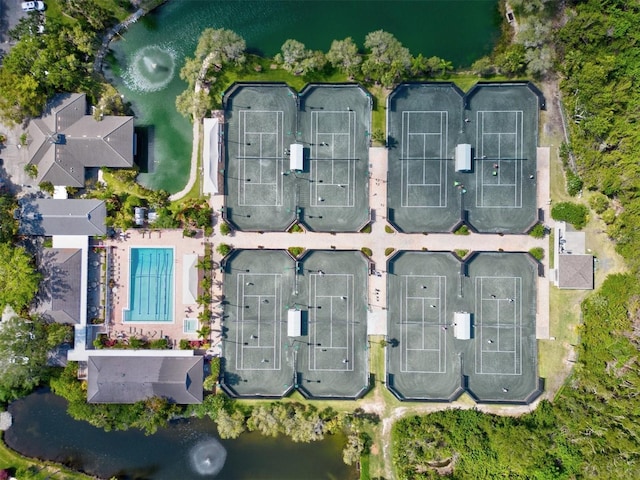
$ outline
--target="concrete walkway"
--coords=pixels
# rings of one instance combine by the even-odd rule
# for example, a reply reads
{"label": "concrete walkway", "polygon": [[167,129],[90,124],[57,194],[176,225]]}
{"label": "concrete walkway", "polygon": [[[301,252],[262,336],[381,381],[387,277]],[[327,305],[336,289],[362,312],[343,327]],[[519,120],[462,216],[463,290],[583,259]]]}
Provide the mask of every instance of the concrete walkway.
{"label": "concrete walkway", "polygon": [[[323,249],[352,250],[367,247],[373,251],[372,260],[382,276],[370,275],[368,284],[370,310],[368,320],[368,334],[386,334],[386,262],[385,249],[410,250],[451,251],[455,250],[484,251],[526,252],[535,247],[543,247],[548,258],[548,238],[536,239],[528,235],[471,234],[467,235],[386,233],[385,228],[387,206],[387,150],[383,148],[371,148],[369,157],[371,174],[369,187],[370,205],[372,212],[371,233],[354,233],[332,234],[328,233],[246,232],[238,231],[227,237],[220,236],[219,225],[216,221],[214,243],[226,243],[238,249],[254,249],[260,247],[267,249],[285,249],[291,247],[303,247],[307,249]],[[548,338],[549,283],[546,277],[538,277],[537,338]],[[549,187],[549,150],[541,147],[538,151],[538,202],[548,209]],[[225,199],[221,194],[211,197],[212,208],[219,213]],[[548,271],[548,260],[544,259],[545,275]]]}

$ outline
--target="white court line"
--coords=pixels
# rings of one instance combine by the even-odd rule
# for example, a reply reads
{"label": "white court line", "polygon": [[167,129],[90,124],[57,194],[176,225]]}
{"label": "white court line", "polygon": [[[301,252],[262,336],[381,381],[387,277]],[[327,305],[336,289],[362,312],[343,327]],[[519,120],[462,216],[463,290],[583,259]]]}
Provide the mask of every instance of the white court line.
{"label": "white court line", "polygon": [[[521,277],[506,276],[501,277],[488,276],[484,277],[480,276],[475,278],[475,308],[479,318],[476,323],[480,328],[476,328],[476,334],[479,330],[475,345],[476,359],[475,369],[477,374],[514,375],[522,375],[522,281]],[[485,371],[483,363],[484,354],[490,355],[496,353],[513,354],[513,373]],[[510,295],[505,298],[491,298],[492,293],[484,294],[484,280],[494,281],[498,280],[513,281]],[[500,304],[504,302],[514,303],[514,317],[511,325],[500,324]],[[514,350],[500,350],[500,329],[513,331],[514,341]],[[496,313],[495,322],[490,324],[491,320],[483,314],[483,306],[485,302],[492,302],[497,304],[495,309]],[[485,327],[494,329],[496,333],[496,338],[485,339]],[[484,345],[490,340],[495,342],[498,348],[493,350],[485,350]],[[513,298],[513,302],[508,301]]]}
{"label": "white court line", "polygon": [[[317,307],[319,298],[330,298],[329,331],[329,345],[319,341],[317,308],[311,309],[309,313],[310,321],[310,329],[309,336],[311,340],[312,348],[309,348],[309,371],[335,371],[339,372],[354,371],[355,326],[353,323],[355,319],[355,302],[353,301],[355,293],[355,284],[353,274],[319,274],[315,273],[310,275],[309,282],[309,304]],[[332,304],[334,300],[338,302],[347,302],[347,314],[345,319],[347,330],[346,341],[346,345],[334,344],[333,326],[334,320]],[[321,368],[317,367],[318,350],[322,351],[341,352],[348,361],[343,368]],[[336,283],[339,277],[346,277],[346,292],[342,295],[318,295],[318,281]],[[345,295],[347,300],[341,299]],[[321,343],[320,348],[316,345]],[[340,322],[339,317],[336,322]]]}
{"label": "white court line", "polygon": [[[238,324],[236,328],[236,353],[235,357],[236,369],[249,371],[256,370],[281,370],[281,331],[282,319],[278,317],[282,311],[282,274],[256,273],[241,273],[237,275],[236,316]],[[258,298],[258,304],[257,321],[251,323],[257,335],[258,345],[254,346],[249,345],[245,346],[245,310],[244,306],[247,298]],[[247,285],[246,277],[254,278],[260,276],[273,276],[273,292],[268,294],[262,293],[245,293]],[[270,360],[264,363],[264,367],[250,366],[245,367],[245,349],[249,350],[256,349],[273,350]],[[275,317],[262,321],[261,308],[263,299],[274,299],[273,310]],[[269,332],[273,338],[272,344],[262,345],[263,332]]]}
{"label": "white court line", "polygon": [[[284,193],[283,182],[280,174],[283,169],[284,139],[284,133],[283,129],[284,111],[241,110],[238,133],[239,153],[243,152],[239,159],[240,164],[238,170],[238,206],[282,206]],[[268,114],[275,117],[275,121],[267,122],[267,126],[272,126],[272,130],[262,131],[251,131],[247,129],[247,117],[255,116],[262,114]],[[257,195],[258,203],[247,202],[247,191],[258,186],[273,186],[273,202],[267,202],[263,195]],[[247,146],[249,135],[258,135],[258,156],[248,155]],[[263,142],[265,136],[275,136],[275,152],[268,155],[263,152]],[[247,182],[247,165],[250,162],[258,164],[258,178],[251,178],[251,182]],[[262,182],[262,174],[263,168],[272,168],[275,182]],[[262,162],[266,160],[274,161],[272,166],[263,167]],[[252,139],[252,143],[256,141]],[[256,198],[255,194],[252,198]]]}
{"label": "white court line", "polygon": [[[447,193],[446,184],[447,180],[446,159],[446,150],[448,143],[448,111],[402,111],[401,152],[400,156],[401,168],[401,206],[408,208],[447,208]],[[409,200],[410,187],[439,187],[439,204],[411,204]],[[440,130],[435,132],[411,132],[411,116],[426,115],[440,116],[439,122]],[[427,182],[427,162],[435,162],[439,162],[439,181],[434,183]],[[428,157],[426,150],[428,137],[440,137],[438,157]],[[411,182],[410,166],[422,161],[422,183]],[[410,156],[411,137],[422,138],[422,155],[417,157]]]}
{"label": "white court line", "polygon": [[[313,139],[313,148],[314,154],[310,164],[311,172],[309,185],[310,193],[310,205],[328,208],[355,207],[355,194],[356,184],[355,180],[356,120],[356,115],[354,111],[348,111],[312,111],[311,130],[310,138]],[[348,132],[320,131],[320,117],[329,115],[347,116]],[[326,204],[318,200],[319,197],[329,197],[332,191],[325,187],[337,187],[345,190],[347,195],[344,203],[334,204]],[[338,138],[347,137],[347,158],[336,158],[335,147]],[[331,161],[330,182],[323,178],[323,184],[319,182],[319,164]],[[335,162],[347,163],[347,178],[335,180]],[[320,158],[321,148],[327,148],[320,143],[328,143],[331,150],[331,158]],[[324,190],[329,190],[329,193],[323,193]],[[332,195],[332,199],[337,198]]]}
{"label": "white court line", "polygon": [[[484,168],[478,168],[476,175],[476,208],[522,208],[523,184],[523,141],[524,137],[523,130],[523,110],[505,110],[476,112],[476,145],[480,146],[479,151],[476,156],[478,160],[489,156],[489,162],[498,164],[497,176],[499,184],[488,184],[483,181]],[[513,205],[485,205],[485,189],[498,188],[500,187],[513,188]],[[513,131],[497,132],[488,131],[485,125],[485,120],[495,114],[515,114],[515,121],[513,125]],[[513,158],[502,159],[502,136],[515,136]],[[502,161],[514,162],[514,183],[502,183],[501,166]],[[485,137],[498,135],[498,148],[497,157],[487,154],[493,152],[485,152],[484,141]],[[482,167],[485,162],[479,163]]]}
{"label": "white court line", "polygon": [[[401,354],[400,371],[404,373],[446,373],[446,333],[441,328],[445,326],[447,317],[446,306],[446,276],[412,275],[403,275],[404,281],[401,287],[401,297],[405,300],[400,302],[400,339],[404,355]],[[410,369],[409,352],[438,352],[437,369]],[[433,284],[433,279],[437,279],[438,295],[434,297],[429,294],[422,297],[417,297],[408,295],[410,283],[414,285],[417,279],[429,279],[426,283]],[[422,304],[421,313],[421,318],[414,323],[408,317],[410,299],[415,300],[420,300]],[[409,328],[420,326],[421,348],[407,348],[410,336]],[[434,327],[438,338],[438,348],[425,348],[425,340],[427,336],[433,335]],[[431,304],[437,305],[438,318],[435,323],[426,321],[426,311],[432,309]]]}

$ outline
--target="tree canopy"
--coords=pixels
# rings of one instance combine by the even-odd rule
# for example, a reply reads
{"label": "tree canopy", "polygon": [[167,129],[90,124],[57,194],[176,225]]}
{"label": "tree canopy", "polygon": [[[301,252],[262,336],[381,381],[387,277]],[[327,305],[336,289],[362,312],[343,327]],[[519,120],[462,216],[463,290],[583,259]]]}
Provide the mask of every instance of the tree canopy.
{"label": "tree canopy", "polygon": [[29,306],[37,292],[41,275],[36,271],[32,262],[33,258],[21,247],[16,247],[6,242],[0,244],[0,284],[2,284],[0,291],[0,313],[8,305],[12,306],[15,311],[20,312]]}

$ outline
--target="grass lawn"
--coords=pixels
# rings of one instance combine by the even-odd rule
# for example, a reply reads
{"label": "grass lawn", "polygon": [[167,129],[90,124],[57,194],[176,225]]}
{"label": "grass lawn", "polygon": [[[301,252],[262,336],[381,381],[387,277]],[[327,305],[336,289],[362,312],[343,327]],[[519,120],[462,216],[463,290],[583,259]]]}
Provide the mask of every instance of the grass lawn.
{"label": "grass lawn", "polygon": [[61,465],[46,461],[42,462],[26,458],[11,449],[0,439],[0,468],[5,469],[13,469],[34,467],[39,472],[28,478],[38,480],[52,479],[67,480],[89,480],[94,478],[71,470]]}

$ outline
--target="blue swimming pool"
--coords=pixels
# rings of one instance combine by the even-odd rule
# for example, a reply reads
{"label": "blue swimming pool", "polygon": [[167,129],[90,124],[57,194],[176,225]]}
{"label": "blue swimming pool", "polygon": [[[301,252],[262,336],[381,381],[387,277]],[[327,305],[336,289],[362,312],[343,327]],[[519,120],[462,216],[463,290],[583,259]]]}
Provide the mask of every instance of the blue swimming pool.
{"label": "blue swimming pool", "polygon": [[129,297],[129,309],[124,311],[124,320],[131,322],[172,322],[174,318],[173,306],[174,302],[174,248],[131,247],[130,252]]}

